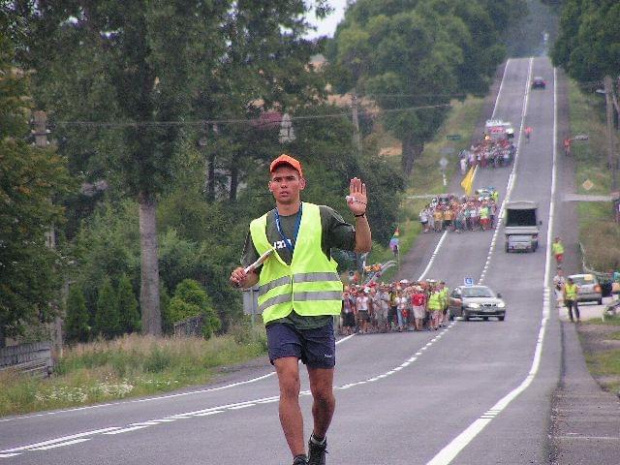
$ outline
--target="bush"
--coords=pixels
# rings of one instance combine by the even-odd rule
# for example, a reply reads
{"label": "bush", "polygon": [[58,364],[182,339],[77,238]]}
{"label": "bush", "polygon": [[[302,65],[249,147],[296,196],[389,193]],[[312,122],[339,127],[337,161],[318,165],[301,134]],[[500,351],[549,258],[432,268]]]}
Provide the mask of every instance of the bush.
{"label": "bush", "polygon": [[168,307],[168,312],[173,323],[182,321],[192,317],[202,316],[202,334],[205,339],[209,339],[213,334],[214,331],[218,331],[221,326],[221,322],[214,310],[210,299],[206,292],[199,283],[193,280],[186,279],[178,285]]}

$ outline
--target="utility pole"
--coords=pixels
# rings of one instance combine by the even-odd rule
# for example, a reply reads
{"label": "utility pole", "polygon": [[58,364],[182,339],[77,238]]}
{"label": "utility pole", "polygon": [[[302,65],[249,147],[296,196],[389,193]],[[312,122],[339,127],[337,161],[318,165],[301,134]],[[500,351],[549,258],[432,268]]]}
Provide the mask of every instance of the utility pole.
{"label": "utility pole", "polygon": [[[48,137],[50,132],[47,126],[48,119],[45,111],[35,111],[33,115],[34,119],[34,129],[32,132],[35,138],[35,146],[42,149],[47,148],[49,144]],[[56,316],[50,332],[54,348],[59,357],[62,357],[62,325],[63,321],[60,316]],[[51,249],[56,249],[56,241],[55,228],[53,224],[51,224],[48,232],[45,234],[46,238],[46,245]],[[64,298],[64,287],[63,289],[63,300]]]}
{"label": "utility pole", "polygon": [[617,187],[617,173],[618,169],[617,162],[617,157],[615,151],[615,143],[613,105],[613,85],[611,76],[608,75],[604,77],[604,87],[606,103],[607,134],[608,142],[608,164],[611,171],[611,191],[616,191]]}

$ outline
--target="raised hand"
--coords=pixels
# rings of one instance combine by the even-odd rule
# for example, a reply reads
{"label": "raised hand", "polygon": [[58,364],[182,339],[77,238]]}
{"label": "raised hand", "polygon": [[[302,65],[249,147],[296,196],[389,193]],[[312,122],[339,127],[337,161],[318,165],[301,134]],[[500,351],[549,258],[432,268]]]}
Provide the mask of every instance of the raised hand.
{"label": "raised hand", "polygon": [[351,211],[354,215],[358,215],[362,214],[366,212],[367,204],[367,199],[366,186],[360,179],[356,177],[351,179],[349,188],[350,190],[347,200],[348,205]]}

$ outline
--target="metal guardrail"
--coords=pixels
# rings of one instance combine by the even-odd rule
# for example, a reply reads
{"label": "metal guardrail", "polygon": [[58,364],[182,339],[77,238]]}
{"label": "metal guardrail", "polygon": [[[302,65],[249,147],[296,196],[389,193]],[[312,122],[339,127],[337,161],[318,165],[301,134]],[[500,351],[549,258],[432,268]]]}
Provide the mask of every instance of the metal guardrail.
{"label": "metal guardrail", "polygon": [[582,270],[586,273],[594,275],[597,279],[612,280],[614,274],[607,272],[601,272],[590,268],[586,262],[586,252],[585,248],[581,242],[579,242],[579,247],[581,255],[582,263]]}
{"label": "metal guardrail", "polygon": [[0,371],[12,371],[20,373],[33,374],[44,376],[48,376],[52,373],[53,365],[51,350],[52,346],[52,342],[40,342],[38,343],[24,344],[2,348],[0,350]]}

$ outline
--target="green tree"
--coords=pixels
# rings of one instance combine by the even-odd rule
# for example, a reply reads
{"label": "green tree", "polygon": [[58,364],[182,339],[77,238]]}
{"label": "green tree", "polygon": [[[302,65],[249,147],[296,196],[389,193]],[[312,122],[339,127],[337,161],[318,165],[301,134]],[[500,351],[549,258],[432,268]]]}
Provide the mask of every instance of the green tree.
{"label": "green tree", "polygon": [[66,316],[64,322],[65,337],[68,342],[87,342],[90,336],[89,315],[84,295],[79,285],[72,285],[69,290],[69,294],[67,299]]}
{"label": "green tree", "polygon": [[72,251],[76,263],[71,277],[81,285],[87,301],[87,306],[94,309],[97,305],[98,291],[102,286],[105,279],[110,278],[116,283],[124,273],[130,276],[140,276],[140,261],[139,228],[137,218],[138,204],[130,199],[114,204],[110,202],[101,203],[87,223],[83,223],[75,239]]}
{"label": "green tree", "polygon": [[620,36],[618,28],[620,21],[620,4],[613,0],[596,1],[592,0],[566,0],[563,6],[560,21],[560,32],[551,54],[554,65],[563,67],[570,76],[583,84],[595,84],[600,81],[606,76],[617,77],[620,73]]}
{"label": "green tree", "polygon": [[[306,65],[309,46],[295,47],[307,26],[304,15],[309,7],[304,0],[189,2],[182,0],[145,2],[137,0],[118,2],[109,0],[86,3],[69,0],[56,0],[44,3],[18,2],[11,13],[29,33],[30,41],[23,49],[23,61],[45,72],[35,75],[42,89],[37,98],[64,121],[93,121],[85,127],[65,125],[59,128],[67,138],[66,148],[72,151],[74,166],[88,168],[90,177],[97,170],[118,190],[116,196],[131,195],[139,204],[141,259],[141,277],[140,298],[143,332],[159,335],[161,326],[156,208],[161,197],[171,185],[177,170],[179,149],[191,134],[190,126],[180,124],[190,116],[204,119],[214,114],[208,112],[209,104],[230,93],[231,103],[214,107],[216,117],[246,117],[253,101],[278,102],[297,94],[305,75],[297,72]],[[236,193],[238,165],[230,158],[224,162],[231,175],[231,194]],[[246,77],[241,89],[229,92],[228,79]],[[326,1],[317,0],[316,9],[324,12]],[[98,125],[97,121],[116,122],[112,126]],[[293,69],[287,63],[297,63]]]}
{"label": "green tree", "polygon": [[220,329],[221,323],[214,310],[210,299],[208,295],[199,283],[191,279],[187,279],[177,285],[174,296],[171,300],[169,306],[170,315],[173,322],[179,322],[191,317],[202,316],[202,334],[206,339],[210,338],[213,332]]}
{"label": "green tree", "polygon": [[495,68],[503,58],[505,50],[498,42],[507,15],[517,10],[522,0],[504,1],[505,11],[499,14],[485,1],[414,0],[384,3],[371,0],[359,0],[347,10],[345,21],[338,29],[334,40],[328,49],[328,55],[336,70],[338,88],[363,93],[374,99],[384,111],[383,122],[403,143],[402,169],[405,174],[411,173],[415,159],[443,122],[449,109],[451,98],[462,98],[469,92],[480,94],[486,92]]}
{"label": "green tree", "polygon": [[130,333],[139,332],[141,328],[141,322],[137,299],[136,299],[130,279],[126,274],[122,274],[118,282],[117,295],[118,305],[120,320],[120,333]]}
{"label": "green tree", "polygon": [[[0,206],[0,301],[0,348],[4,343],[5,337],[20,335],[27,324],[39,321],[50,321],[54,315],[54,306],[50,304],[59,297],[62,258],[57,251],[46,246],[46,235],[53,223],[58,224],[62,223],[62,208],[51,201],[55,196],[68,191],[72,185],[63,159],[57,155],[53,148],[35,148],[26,139],[30,133],[28,122],[32,105],[28,74],[16,67],[14,48],[8,34],[0,33]],[[8,27],[5,16],[0,14],[0,31],[6,31]]]}
{"label": "green tree", "polygon": [[111,280],[106,277],[98,293],[97,306],[95,316],[95,333],[109,339],[116,337],[120,334],[121,327],[117,296]]}

